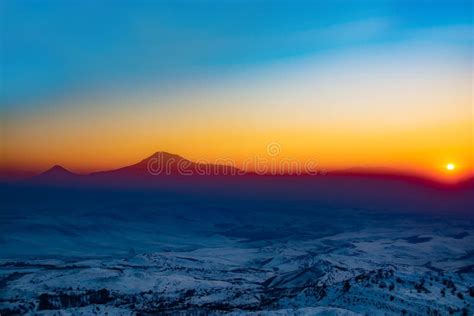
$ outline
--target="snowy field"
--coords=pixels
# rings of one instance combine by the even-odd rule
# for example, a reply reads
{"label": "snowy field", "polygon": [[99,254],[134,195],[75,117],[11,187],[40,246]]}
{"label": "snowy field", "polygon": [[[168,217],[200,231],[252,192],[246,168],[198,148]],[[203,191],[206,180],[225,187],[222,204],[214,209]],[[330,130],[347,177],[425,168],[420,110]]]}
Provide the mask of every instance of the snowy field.
{"label": "snowy field", "polygon": [[79,315],[101,314],[118,315],[184,314],[199,315],[213,314],[248,315],[473,315],[474,308],[474,219],[467,215],[452,215],[363,207],[350,208],[310,201],[244,200],[225,198],[186,197],[166,193],[133,191],[81,192],[77,190],[32,190],[18,194],[4,189],[1,217],[0,254],[0,314]]}

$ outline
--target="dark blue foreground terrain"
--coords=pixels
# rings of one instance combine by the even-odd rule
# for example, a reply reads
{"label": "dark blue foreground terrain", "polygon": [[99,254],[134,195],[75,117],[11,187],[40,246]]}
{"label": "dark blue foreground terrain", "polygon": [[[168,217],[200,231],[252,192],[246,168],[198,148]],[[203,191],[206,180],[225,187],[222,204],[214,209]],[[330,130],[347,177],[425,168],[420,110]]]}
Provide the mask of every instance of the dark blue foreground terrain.
{"label": "dark blue foreground terrain", "polygon": [[[433,194],[437,189],[409,185],[403,199],[368,199],[363,192],[356,196],[338,192],[325,192],[294,181],[279,187],[269,185],[251,186],[239,185],[203,190],[148,188],[107,188],[6,185],[1,187],[0,240],[0,306],[1,314],[53,314],[58,311],[76,314],[107,313],[115,315],[173,313],[183,311],[205,314],[212,313],[301,315],[406,314],[419,315],[472,314],[474,302],[474,231],[469,192]],[[287,188],[305,188],[304,195],[283,194]],[[433,195],[433,199],[419,199]]]}

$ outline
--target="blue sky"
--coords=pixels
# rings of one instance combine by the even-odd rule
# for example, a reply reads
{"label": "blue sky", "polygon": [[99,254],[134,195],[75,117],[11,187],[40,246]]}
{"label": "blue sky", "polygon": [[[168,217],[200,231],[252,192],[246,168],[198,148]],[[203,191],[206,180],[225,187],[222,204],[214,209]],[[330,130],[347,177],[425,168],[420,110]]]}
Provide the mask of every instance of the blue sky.
{"label": "blue sky", "polygon": [[284,156],[301,161],[315,158],[328,170],[370,165],[432,175],[444,175],[446,162],[455,163],[460,175],[468,174],[472,167],[472,97],[473,53],[472,1],[389,1],[385,0],[305,1],[101,1],[1,0],[1,83],[2,152],[0,166],[21,170],[43,170],[57,163],[79,171],[104,170],[134,163],[158,150],[176,153],[193,160],[232,157],[242,162],[258,153],[263,154],[268,143],[278,141],[284,149]]}
{"label": "blue sky", "polygon": [[2,1],[2,46],[1,50],[3,102],[19,111],[39,108],[61,97],[92,94],[111,94],[135,89],[143,85],[153,83],[157,87],[169,85],[177,86],[184,80],[198,80],[202,77],[233,73],[282,61],[321,56],[374,46],[381,47],[418,40],[431,44],[453,47],[468,53],[472,48],[472,1],[159,1]]}

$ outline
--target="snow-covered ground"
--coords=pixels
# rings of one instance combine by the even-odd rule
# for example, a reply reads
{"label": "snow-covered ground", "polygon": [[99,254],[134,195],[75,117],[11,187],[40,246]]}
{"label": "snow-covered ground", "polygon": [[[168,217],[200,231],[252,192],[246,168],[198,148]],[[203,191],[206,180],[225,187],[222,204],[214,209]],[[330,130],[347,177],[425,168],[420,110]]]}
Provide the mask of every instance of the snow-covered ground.
{"label": "snow-covered ground", "polygon": [[64,203],[40,203],[29,208],[19,202],[2,212],[2,223],[0,271],[0,314],[80,315],[101,314],[118,315],[187,313],[197,315],[228,313],[232,315],[423,315],[472,314],[474,309],[474,227],[472,219],[430,215],[420,215],[364,209],[331,208],[312,202],[275,202],[263,201],[231,202],[224,200],[141,199],[136,196],[121,200],[91,200],[66,207]]}

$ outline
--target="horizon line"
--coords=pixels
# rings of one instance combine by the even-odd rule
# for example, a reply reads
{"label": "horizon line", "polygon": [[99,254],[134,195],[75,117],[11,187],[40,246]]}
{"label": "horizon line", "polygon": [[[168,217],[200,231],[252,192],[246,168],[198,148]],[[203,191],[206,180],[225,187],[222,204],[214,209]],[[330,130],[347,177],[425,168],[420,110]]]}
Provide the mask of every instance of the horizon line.
{"label": "horizon line", "polygon": [[[324,169],[319,169],[316,174],[309,172],[294,173],[290,172],[266,172],[260,173],[253,170],[243,170],[233,165],[229,165],[209,162],[204,163],[199,160],[190,160],[178,154],[174,154],[166,151],[155,151],[153,154],[135,163],[116,168],[87,172],[80,172],[72,171],[60,163],[55,164],[48,168],[42,171],[35,171],[23,169],[9,168],[0,167],[0,181],[7,182],[23,181],[38,177],[55,169],[62,169],[66,172],[76,176],[91,176],[110,172],[114,172],[135,166],[150,159],[157,155],[167,155],[184,160],[192,164],[228,168],[233,168],[239,170],[243,174],[202,174],[193,174],[192,176],[212,177],[233,176],[237,175],[242,176],[275,177],[293,177],[338,176],[348,176],[371,177],[406,180],[443,185],[457,185],[474,181],[474,174],[471,172],[467,172],[462,176],[444,180],[439,177],[430,176],[420,173],[401,170],[396,168],[384,167],[359,167],[357,166],[345,168],[328,170]],[[177,177],[190,175],[178,174],[164,174],[160,176],[172,176]]]}

